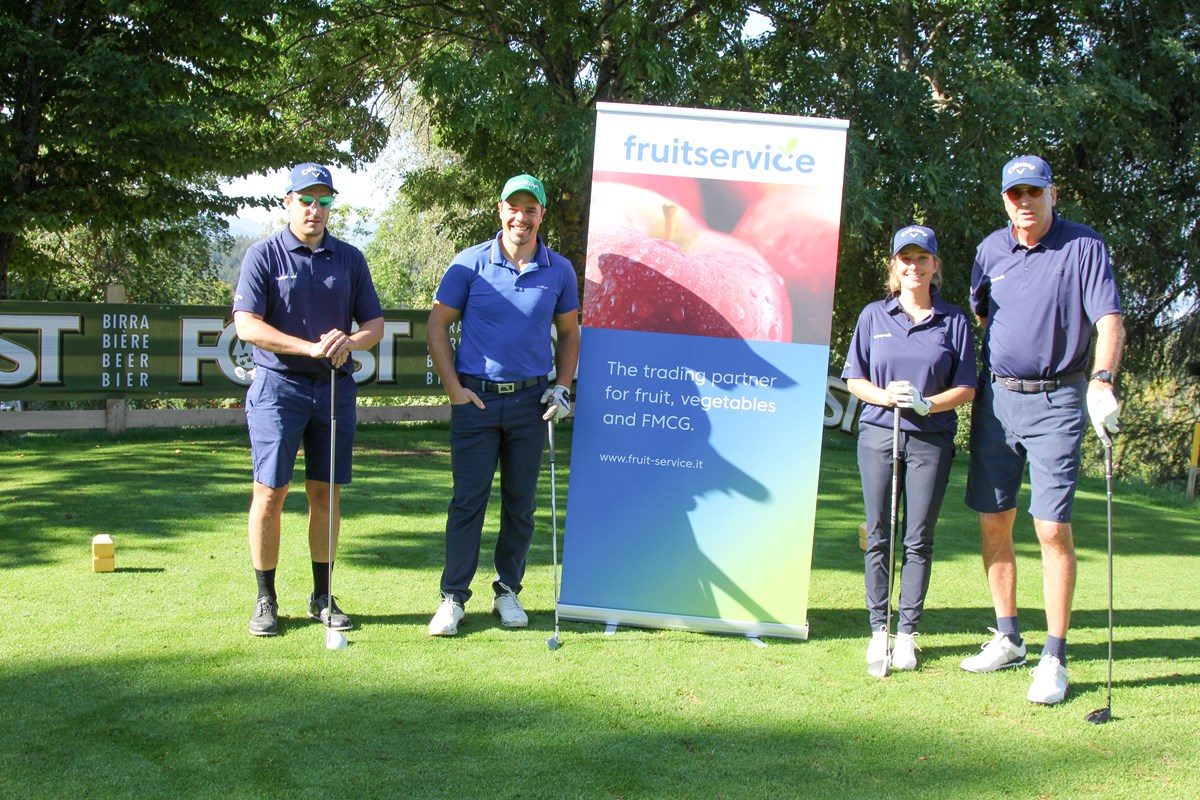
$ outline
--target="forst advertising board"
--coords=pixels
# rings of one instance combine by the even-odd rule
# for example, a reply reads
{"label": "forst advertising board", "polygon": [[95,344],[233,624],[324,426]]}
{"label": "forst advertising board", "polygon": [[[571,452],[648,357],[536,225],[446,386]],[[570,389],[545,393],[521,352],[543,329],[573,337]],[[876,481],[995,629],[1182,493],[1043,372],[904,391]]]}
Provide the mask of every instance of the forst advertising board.
{"label": "forst advertising board", "polygon": [[[131,397],[230,397],[242,394],[252,379],[251,347],[237,338],[229,307],[213,306],[6,302],[0,302],[0,400],[79,399]],[[385,336],[374,349],[354,353],[360,394],[437,394],[443,390],[426,352],[425,329],[428,312],[424,310],[385,310]]]}

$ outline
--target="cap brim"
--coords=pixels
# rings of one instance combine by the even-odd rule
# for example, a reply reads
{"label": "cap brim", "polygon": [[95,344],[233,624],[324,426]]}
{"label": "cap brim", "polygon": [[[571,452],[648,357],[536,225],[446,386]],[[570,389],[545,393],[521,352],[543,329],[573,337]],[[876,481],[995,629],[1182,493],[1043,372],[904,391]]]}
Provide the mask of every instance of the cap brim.
{"label": "cap brim", "polygon": [[1041,177],[1035,177],[1033,178],[1021,178],[1009,181],[1004,184],[1001,191],[1005,192],[1014,186],[1025,185],[1036,187],[1045,187],[1051,185],[1051,182]]}

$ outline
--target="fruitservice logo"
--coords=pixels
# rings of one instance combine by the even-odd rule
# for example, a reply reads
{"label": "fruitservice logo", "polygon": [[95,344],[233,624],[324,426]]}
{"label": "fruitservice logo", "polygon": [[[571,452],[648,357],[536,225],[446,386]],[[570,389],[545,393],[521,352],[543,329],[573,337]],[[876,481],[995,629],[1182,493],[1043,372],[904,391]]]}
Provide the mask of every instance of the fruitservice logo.
{"label": "fruitservice logo", "polygon": [[750,171],[785,173],[795,172],[812,173],[816,168],[816,158],[809,153],[797,152],[800,140],[794,136],[781,146],[763,144],[752,149],[715,146],[708,144],[695,145],[688,139],[673,138],[670,143],[645,141],[640,141],[637,134],[630,134],[623,142],[624,160],[629,163],[653,163]]}

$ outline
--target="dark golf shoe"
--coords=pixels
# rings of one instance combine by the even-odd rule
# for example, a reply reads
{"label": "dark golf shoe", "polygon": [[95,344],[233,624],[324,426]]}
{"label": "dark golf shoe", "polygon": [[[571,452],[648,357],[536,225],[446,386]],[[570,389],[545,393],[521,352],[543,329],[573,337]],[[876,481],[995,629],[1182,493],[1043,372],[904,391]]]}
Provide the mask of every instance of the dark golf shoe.
{"label": "dark golf shoe", "polygon": [[335,597],[331,604],[329,595],[314,596],[310,596],[308,611],[309,618],[319,621],[334,630],[341,631],[350,630],[352,626],[350,619],[338,606]]}
{"label": "dark golf shoe", "polygon": [[256,601],[255,611],[249,624],[249,633],[256,636],[270,636],[278,634],[277,607],[276,601],[267,596],[259,596]]}

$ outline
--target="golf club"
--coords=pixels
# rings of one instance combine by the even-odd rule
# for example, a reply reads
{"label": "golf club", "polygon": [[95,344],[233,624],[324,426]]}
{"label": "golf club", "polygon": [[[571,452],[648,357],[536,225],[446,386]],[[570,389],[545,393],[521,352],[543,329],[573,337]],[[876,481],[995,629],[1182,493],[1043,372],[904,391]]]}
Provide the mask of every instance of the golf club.
{"label": "golf club", "polygon": [[328,604],[325,623],[326,627],[325,645],[328,650],[340,650],[348,647],[348,641],[342,632],[333,629],[332,622],[333,595],[332,590],[332,573],[334,557],[334,517],[335,511],[336,419],[336,390],[337,370],[335,366],[331,370],[330,402],[331,406],[330,421],[329,505],[328,546]]}
{"label": "golf club", "polygon": [[554,438],[554,423],[552,418],[547,421],[550,474],[552,526],[552,554],[554,617],[554,634],[545,641],[548,647],[552,652],[560,647],[559,634],[557,554],[557,526],[556,493],[555,451]]}
{"label": "golf club", "polygon": [[1085,718],[1087,722],[1094,724],[1103,724],[1112,720],[1111,702],[1112,690],[1113,650],[1113,513],[1112,492],[1112,439],[1102,428],[1097,431],[1104,445],[1107,506],[1107,544],[1108,566],[1108,640],[1107,691],[1106,706],[1091,712]]}
{"label": "golf club", "polygon": [[868,665],[868,674],[881,678],[890,675],[892,596],[895,566],[895,546],[898,524],[900,443],[900,429],[901,409],[895,406],[893,417],[892,458],[892,480],[889,534],[888,579],[886,630],[888,637],[884,662],[874,662]]}

